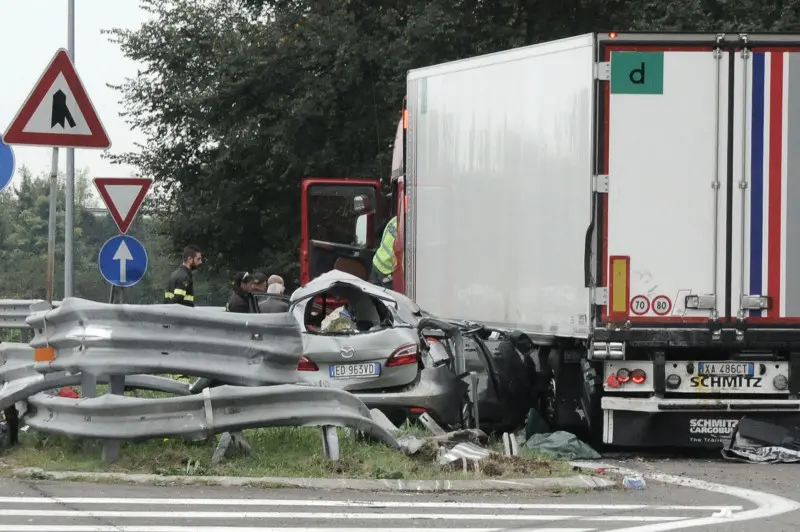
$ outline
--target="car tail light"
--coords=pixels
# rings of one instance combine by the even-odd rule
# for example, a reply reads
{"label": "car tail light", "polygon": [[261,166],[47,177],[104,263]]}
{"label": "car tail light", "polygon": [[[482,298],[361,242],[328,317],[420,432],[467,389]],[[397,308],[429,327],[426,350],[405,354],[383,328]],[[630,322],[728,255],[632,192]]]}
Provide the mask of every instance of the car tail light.
{"label": "car tail light", "polygon": [[407,344],[394,351],[385,364],[386,367],[394,367],[398,366],[418,363],[419,359],[418,348],[417,344]]}
{"label": "car tail light", "polygon": [[427,341],[432,344],[437,343],[439,343],[439,339],[435,337],[425,337],[426,341]]}
{"label": "car tail light", "polygon": [[418,414],[420,415],[425,413],[428,411],[424,408],[420,407],[411,407],[408,411],[412,414]]}
{"label": "car tail light", "polygon": [[319,371],[319,368],[315,362],[305,356],[301,356],[300,360],[297,366],[297,371]]}

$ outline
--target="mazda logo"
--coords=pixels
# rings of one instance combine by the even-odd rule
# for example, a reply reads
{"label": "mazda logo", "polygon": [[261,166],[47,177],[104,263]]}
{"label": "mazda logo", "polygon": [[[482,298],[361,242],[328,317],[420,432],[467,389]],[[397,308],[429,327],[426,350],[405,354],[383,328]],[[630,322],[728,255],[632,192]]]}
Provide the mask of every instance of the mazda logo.
{"label": "mazda logo", "polygon": [[349,359],[353,357],[355,352],[353,347],[351,346],[343,346],[340,351],[340,354],[343,359]]}

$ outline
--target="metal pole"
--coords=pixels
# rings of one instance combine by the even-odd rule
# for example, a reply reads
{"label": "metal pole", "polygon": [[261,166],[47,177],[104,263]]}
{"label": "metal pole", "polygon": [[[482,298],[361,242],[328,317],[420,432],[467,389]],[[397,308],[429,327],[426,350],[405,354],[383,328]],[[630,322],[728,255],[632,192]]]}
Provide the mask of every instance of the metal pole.
{"label": "metal pole", "polygon": [[48,303],[52,304],[54,294],[55,254],[56,229],[56,213],[58,190],[58,163],[59,149],[54,147],[52,150],[52,162],[50,178],[49,212],[48,231],[48,243],[47,266],[46,280],[47,284],[46,289],[46,295]]}
{"label": "metal pole", "polygon": [[[74,148],[68,148],[66,157],[65,232],[64,279],[64,297],[72,297],[73,293],[73,247],[74,225],[75,185]],[[75,9],[74,0],[68,0],[68,55],[74,64],[75,58]]]}

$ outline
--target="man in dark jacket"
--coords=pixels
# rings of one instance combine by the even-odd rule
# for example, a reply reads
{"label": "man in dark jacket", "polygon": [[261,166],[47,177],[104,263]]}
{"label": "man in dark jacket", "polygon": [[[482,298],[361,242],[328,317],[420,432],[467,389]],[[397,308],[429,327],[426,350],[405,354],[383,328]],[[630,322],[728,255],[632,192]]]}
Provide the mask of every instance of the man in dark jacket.
{"label": "man in dark jacket", "polygon": [[233,280],[233,292],[229,298],[226,307],[226,311],[238,313],[257,313],[258,311],[256,300],[250,292],[251,275],[247,272],[237,272]]}
{"label": "man in dark jacket", "polygon": [[183,252],[183,262],[170,276],[165,291],[163,303],[168,304],[173,303],[191,307],[195,306],[194,299],[193,272],[203,263],[202,254],[199,248],[193,245],[188,245]]}

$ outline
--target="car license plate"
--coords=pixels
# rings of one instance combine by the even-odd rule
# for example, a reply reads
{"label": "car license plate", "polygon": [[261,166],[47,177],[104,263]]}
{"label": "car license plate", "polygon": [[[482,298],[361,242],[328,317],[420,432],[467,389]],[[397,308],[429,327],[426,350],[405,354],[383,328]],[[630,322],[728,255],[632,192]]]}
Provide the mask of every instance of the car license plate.
{"label": "car license plate", "polygon": [[698,375],[721,376],[754,376],[754,363],[720,362],[700,362],[698,365]]}
{"label": "car license plate", "polygon": [[362,363],[360,364],[332,365],[329,368],[329,373],[331,378],[354,378],[379,376],[381,371],[379,363]]}

